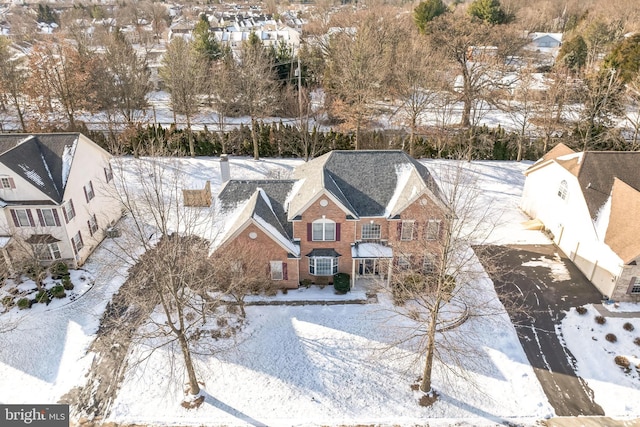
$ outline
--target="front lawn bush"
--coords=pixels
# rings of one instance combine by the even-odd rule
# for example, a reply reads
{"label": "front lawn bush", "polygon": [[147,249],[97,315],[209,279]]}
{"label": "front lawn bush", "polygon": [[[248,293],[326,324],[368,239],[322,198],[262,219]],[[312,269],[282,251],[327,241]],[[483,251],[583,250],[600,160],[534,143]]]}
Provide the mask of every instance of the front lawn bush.
{"label": "front lawn bush", "polygon": [[49,296],[45,290],[40,290],[42,291],[38,291],[35,296],[35,300],[38,304],[39,303],[49,304],[50,301]]}
{"label": "front lawn bush", "polygon": [[65,290],[73,290],[74,288],[74,286],[72,282],[71,281],[70,276],[67,275],[62,278],[62,286],[63,286]]}
{"label": "front lawn bush", "polygon": [[597,323],[601,325],[602,325],[606,323],[606,318],[603,316],[599,315],[595,317],[596,324]]}
{"label": "front lawn bush", "polygon": [[576,312],[581,315],[583,315],[587,313],[587,309],[586,308],[582,306],[578,306],[577,308],[576,306]]}
{"label": "front lawn bush", "polygon": [[31,306],[31,300],[30,300],[27,298],[22,298],[18,300],[17,304],[20,310],[25,309],[32,307]]}
{"label": "front lawn bush", "polygon": [[60,299],[66,297],[65,289],[63,285],[57,285],[53,287],[49,290],[54,298],[58,298]]}
{"label": "front lawn bush", "polygon": [[627,331],[633,331],[634,329],[634,325],[629,322],[627,322],[623,324],[623,329]]}
{"label": "front lawn bush", "polygon": [[619,356],[616,356],[614,360],[617,365],[627,369],[629,368],[630,364],[629,360],[624,356]]}
{"label": "front lawn bush", "polygon": [[635,345],[640,346],[640,337],[636,337],[634,340],[634,344],[637,344]]}
{"label": "front lawn bush", "polygon": [[337,273],[334,277],[334,288],[337,293],[343,294],[347,293],[350,289],[350,275],[346,273]]}
{"label": "front lawn bush", "polygon": [[60,261],[51,265],[49,268],[52,278],[52,279],[57,280],[62,279],[69,276],[69,273],[67,264],[61,261]]}
{"label": "front lawn bush", "polygon": [[607,333],[609,334],[606,334],[605,339],[610,342],[613,343],[617,342],[617,338],[615,334],[611,333]]}

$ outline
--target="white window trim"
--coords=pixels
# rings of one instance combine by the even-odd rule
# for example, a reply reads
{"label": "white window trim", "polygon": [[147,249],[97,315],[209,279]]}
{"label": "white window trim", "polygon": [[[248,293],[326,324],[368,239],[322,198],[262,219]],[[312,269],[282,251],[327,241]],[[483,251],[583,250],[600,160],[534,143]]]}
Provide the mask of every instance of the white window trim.
{"label": "white window trim", "polygon": [[[441,224],[441,220],[437,219],[429,219],[427,223],[426,232],[426,240],[438,240],[438,239],[440,235]],[[435,230],[430,229],[435,223]],[[431,232],[435,231],[435,233]]]}
{"label": "white window trim", "polygon": [[270,261],[270,272],[271,280],[277,281],[282,280],[284,280],[284,273],[283,262],[281,261]]}
{"label": "white window trim", "polygon": [[93,215],[90,215],[88,220],[89,224],[89,233],[92,237],[98,230],[98,225],[96,217],[94,213]]}
{"label": "white window trim", "polygon": [[[56,227],[58,226],[55,220],[55,215],[54,217],[53,209],[49,208],[42,208],[40,210],[44,224],[45,227]],[[48,218],[47,217],[46,213],[50,214],[50,218]],[[48,219],[52,220],[51,221],[51,225],[48,221]]]}
{"label": "white window trim", "polygon": [[411,267],[411,254],[400,254],[398,257],[397,262],[397,266],[399,270],[409,270]]}
{"label": "white window trim", "polygon": [[[312,222],[312,227],[311,231],[312,237],[312,241],[336,241],[336,222],[325,218],[321,218]],[[322,225],[322,239],[316,239],[315,230],[316,225]],[[327,224],[333,224],[333,234],[332,238],[328,239],[327,236]]]}
{"label": "white window trim", "polygon": [[[403,220],[401,224],[401,233],[400,240],[403,241],[409,241],[413,240],[415,232],[415,220]],[[406,235],[408,232],[409,229],[411,233],[408,239]]]}
{"label": "white window trim", "polygon": [[[338,257],[309,257],[309,274],[316,276],[327,276],[337,274],[338,270],[339,262]],[[328,274],[318,274],[318,270],[317,261],[319,260],[330,260],[330,264],[331,272]]]}
{"label": "white window trim", "polygon": [[[48,244],[44,243],[34,244],[34,249],[37,255],[44,254],[44,255],[48,254],[50,256],[41,258],[43,260],[48,261],[57,260],[61,259],[61,253],[59,247],[57,243],[52,243]],[[46,252],[44,251],[44,247],[46,247]],[[42,251],[40,250],[42,247]]]}
{"label": "white window trim", "polygon": [[79,231],[73,236],[72,241],[73,245],[77,255],[81,251],[84,246],[83,239],[81,238],[80,231]]}
{"label": "white window trim", "polygon": [[[0,188],[5,189],[10,189],[12,188],[10,178],[7,176],[2,176],[4,177],[0,177]],[[5,181],[6,179],[6,183]]]}
{"label": "white window trim", "polygon": [[67,222],[70,222],[75,216],[75,210],[72,206],[72,204],[71,200],[68,200],[63,206],[63,208],[65,212]]}
{"label": "white window trim", "polygon": [[[26,209],[14,209],[15,214],[18,221],[19,227],[32,227],[30,219],[29,221],[29,216]],[[21,218],[21,214],[24,215],[24,218]],[[23,219],[26,220],[26,223],[23,223]]]}
{"label": "white window trim", "polygon": [[[634,295],[639,295],[640,293],[640,277],[636,277],[634,282],[631,286],[631,291],[630,289],[629,294]],[[634,289],[637,289],[637,291],[634,291]]]}
{"label": "white window trim", "polygon": [[[381,228],[380,224],[372,223],[366,223],[362,225],[361,231],[362,237],[361,235],[362,240],[377,240],[381,239]],[[376,233],[374,235],[374,229]]]}

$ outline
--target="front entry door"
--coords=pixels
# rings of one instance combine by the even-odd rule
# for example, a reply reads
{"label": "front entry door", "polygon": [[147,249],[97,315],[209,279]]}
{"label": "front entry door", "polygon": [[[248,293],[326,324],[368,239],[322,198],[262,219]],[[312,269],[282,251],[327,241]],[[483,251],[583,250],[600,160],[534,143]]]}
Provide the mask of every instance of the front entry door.
{"label": "front entry door", "polygon": [[379,264],[376,259],[360,259],[359,262],[359,266],[358,271],[359,275],[364,276],[371,276],[379,274]]}

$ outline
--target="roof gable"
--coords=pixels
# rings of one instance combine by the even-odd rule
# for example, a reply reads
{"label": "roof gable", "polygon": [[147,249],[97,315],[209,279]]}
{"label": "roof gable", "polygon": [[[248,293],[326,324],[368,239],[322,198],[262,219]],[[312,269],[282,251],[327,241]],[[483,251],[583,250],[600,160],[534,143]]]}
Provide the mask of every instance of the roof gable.
{"label": "roof gable", "polygon": [[75,149],[80,134],[75,133],[71,134],[6,134],[0,135],[0,162],[6,166],[58,204],[62,202],[69,172],[75,153]]}

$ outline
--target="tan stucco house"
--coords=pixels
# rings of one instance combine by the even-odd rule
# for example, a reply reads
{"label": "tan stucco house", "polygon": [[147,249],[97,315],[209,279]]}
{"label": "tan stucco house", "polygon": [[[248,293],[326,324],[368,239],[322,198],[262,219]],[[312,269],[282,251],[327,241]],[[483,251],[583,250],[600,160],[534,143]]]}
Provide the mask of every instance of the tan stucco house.
{"label": "tan stucco house", "polygon": [[521,204],[522,209],[533,218],[539,219],[553,236],[554,241],[597,288],[607,297],[617,301],[640,301],[640,226],[634,215],[640,207],[640,152],[575,152],[563,144],[559,144],[542,158],[525,171],[526,177]]}
{"label": "tan stucco house", "polygon": [[121,206],[113,195],[113,176],[110,165],[110,154],[82,134],[76,133],[57,133],[53,134],[0,134],[0,244],[5,262],[10,268],[18,258],[26,256],[35,257],[44,264],[59,260],[65,260],[72,266],[81,265],[105,235],[105,230],[121,217]]}
{"label": "tan stucco house", "polygon": [[426,269],[432,268],[441,241],[448,210],[444,197],[429,170],[422,164],[401,151],[365,150],[361,151],[334,151],[303,164],[294,170],[292,180],[230,180],[224,184],[218,196],[218,202],[222,211],[232,215],[220,247],[227,248],[231,245],[256,248],[252,256],[252,262],[264,266],[272,281],[277,281],[281,287],[295,288],[305,279],[313,283],[328,283],[337,272],[350,274],[352,287],[359,278],[389,279],[393,264],[401,267],[419,264]]}

